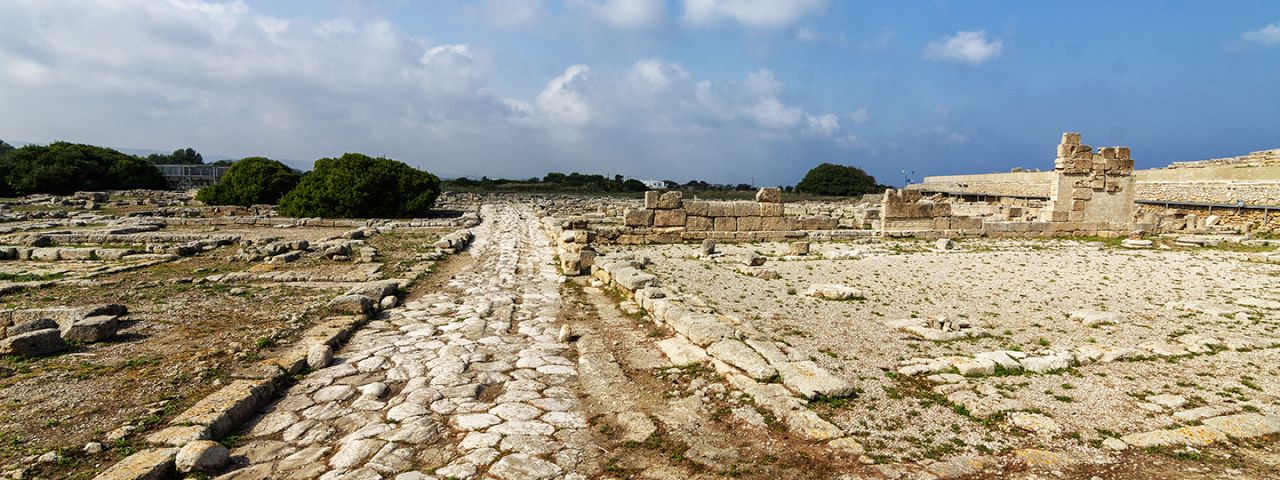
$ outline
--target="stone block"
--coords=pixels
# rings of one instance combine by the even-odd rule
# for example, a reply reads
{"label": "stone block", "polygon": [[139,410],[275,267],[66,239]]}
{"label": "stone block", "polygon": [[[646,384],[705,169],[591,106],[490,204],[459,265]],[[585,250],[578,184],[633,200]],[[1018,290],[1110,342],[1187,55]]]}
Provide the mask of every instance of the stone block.
{"label": "stone block", "polygon": [[745,216],[737,218],[737,231],[757,231],[761,230],[761,217],[757,216]]}
{"label": "stone block", "polygon": [[97,259],[97,253],[96,249],[90,248],[64,248],[59,254],[59,258],[62,260],[78,260],[82,261],[89,260]]}
{"label": "stone block", "polygon": [[778,373],[765,359],[744,343],[736,339],[725,339],[711,345],[706,349],[707,353],[722,361],[742,370],[750,377],[756,380],[766,380]]}
{"label": "stone block", "polygon": [[708,202],[708,207],[707,216],[712,217],[719,217],[732,216],[733,212],[733,207],[731,202]]}
{"label": "stone block", "polygon": [[764,217],[777,216],[783,216],[785,213],[785,209],[783,203],[759,203],[759,215]]}
{"label": "stone block", "polygon": [[838,222],[836,219],[828,217],[812,217],[801,220],[801,229],[808,230],[831,230],[837,228]]}
{"label": "stone block", "polygon": [[759,216],[759,208],[757,202],[745,201],[735,201],[733,204],[733,212],[731,215],[736,217],[751,216]]}
{"label": "stone block", "polygon": [[684,207],[688,215],[695,216],[710,216],[710,206],[708,201],[688,201],[684,203]]}
{"label": "stone block", "polygon": [[43,248],[34,248],[31,252],[30,259],[37,261],[55,261],[60,260],[61,248],[53,247],[45,247]]}
{"label": "stone block", "polygon": [[0,355],[16,355],[29,357],[52,354],[66,349],[67,345],[62,338],[58,329],[48,328],[10,336],[0,340]]}
{"label": "stone block", "polygon": [[726,216],[724,217],[715,217],[714,222],[714,230],[721,232],[731,232],[737,230],[737,218]]}
{"label": "stone block", "polygon": [[1060,143],[1066,145],[1080,145],[1082,138],[1081,134],[1078,132],[1063,132]]}
{"label": "stone block", "polygon": [[7,328],[2,336],[15,336],[39,330],[52,329],[59,329],[59,324],[51,318],[39,318],[37,319],[15,323]]}
{"label": "stone block", "polygon": [[703,216],[687,216],[686,221],[686,229],[690,231],[711,231],[714,227],[714,222],[712,218]]}
{"label": "stone block", "polygon": [[644,209],[655,209],[659,208],[659,200],[663,192],[655,191],[646,191],[644,197]]}
{"label": "stone block", "polygon": [[64,340],[91,343],[107,340],[115,335],[118,329],[117,317],[104,315],[84,318],[73,322],[62,331],[61,335]]}
{"label": "stone block", "polygon": [[795,230],[794,218],[779,216],[768,216],[766,217],[762,217],[761,226],[761,231],[786,231]]}
{"label": "stone block", "polygon": [[633,227],[644,226],[652,226],[654,221],[654,210],[646,209],[628,209],[624,211],[624,225]]}
{"label": "stone block", "polygon": [[338,313],[361,314],[371,314],[373,310],[372,300],[368,297],[361,295],[342,295],[331,300],[328,305],[331,311]]}
{"label": "stone block", "polygon": [[792,242],[789,246],[789,255],[808,255],[810,251],[810,242],[804,241],[798,241],[796,242]]}
{"label": "stone block", "polygon": [[1092,199],[1092,189],[1082,188],[1074,188],[1072,191],[1072,199],[1075,200],[1086,201]]}
{"label": "stone block", "polygon": [[781,189],[772,187],[765,187],[759,189],[755,197],[756,201],[762,203],[782,203],[782,193]]}
{"label": "stone block", "polygon": [[852,384],[835,376],[812,361],[801,361],[797,362],[787,362],[775,366],[785,386],[803,397],[811,399],[817,396],[832,397],[841,397],[853,395],[855,389]]}
{"label": "stone block", "polygon": [[238,427],[255,414],[259,408],[269,400],[274,392],[271,382],[261,382],[245,380],[237,380],[202,399],[190,408],[176,416],[170,425],[199,425],[208,427],[211,437],[218,438]]}
{"label": "stone block", "polygon": [[983,228],[983,223],[981,218],[973,217],[967,217],[960,216],[956,217],[951,217],[951,229],[962,230],[979,230]]}
{"label": "stone block", "polygon": [[682,209],[671,209],[655,210],[653,225],[656,227],[683,227],[686,223],[687,213]]}
{"label": "stone block", "polygon": [[174,473],[175,458],[178,452],[178,448],[158,448],[139,451],[125,458],[95,477],[96,480],[160,480],[172,477]]}
{"label": "stone block", "polygon": [[660,194],[657,204],[657,209],[676,209],[682,207],[682,193],[678,191],[671,191]]}

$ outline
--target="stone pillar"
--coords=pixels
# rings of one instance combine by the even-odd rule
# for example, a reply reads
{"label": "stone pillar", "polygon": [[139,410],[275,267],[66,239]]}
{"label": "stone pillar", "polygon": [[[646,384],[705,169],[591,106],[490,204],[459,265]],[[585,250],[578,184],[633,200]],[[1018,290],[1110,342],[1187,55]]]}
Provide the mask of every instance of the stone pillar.
{"label": "stone pillar", "polygon": [[1043,212],[1043,221],[1059,222],[1105,224],[1107,229],[1122,230],[1130,228],[1133,222],[1135,178],[1133,174],[1133,161],[1128,147],[1101,147],[1096,154],[1091,146],[1081,144],[1080,133],[1069,132],[1062,135],[1062,143],[1058,144],[1055,162],[1055,177],[1051,183],[1050,200]]}

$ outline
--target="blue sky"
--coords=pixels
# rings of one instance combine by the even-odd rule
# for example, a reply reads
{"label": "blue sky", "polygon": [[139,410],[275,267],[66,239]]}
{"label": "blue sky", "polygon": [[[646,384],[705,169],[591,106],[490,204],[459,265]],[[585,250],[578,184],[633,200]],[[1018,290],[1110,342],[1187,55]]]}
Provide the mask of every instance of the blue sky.
{"label": "blue sky", "polygon": [[61,140],[164,151],[189,146],[211,155],[269,157],[304,161],[356,151],[396,158],[445,176],[472,175],[527,177],[555,170],[732,183],[792,184],[816,163],[831,162],[861,166],[885,183],[901,184],[903,169],[922,175],[1006,171],[1012,167],[1051,168],[1054,146],[1062,131],[1081,131],[1089,145],[1131,145],[1140,168],[1280,147],[1280,2],[1229,2],[872,2],[805,0],[562,0],[398,1],[310,0],[229,2],[132,0],[68,2],[0,0],[0,139],[30,142]]}

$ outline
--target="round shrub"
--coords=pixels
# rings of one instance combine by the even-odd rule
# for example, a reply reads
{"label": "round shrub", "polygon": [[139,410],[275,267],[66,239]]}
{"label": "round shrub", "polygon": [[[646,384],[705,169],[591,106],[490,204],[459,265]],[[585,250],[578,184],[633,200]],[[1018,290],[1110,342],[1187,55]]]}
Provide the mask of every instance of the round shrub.
{"label": "round shrub", "polygon": [[817,195],[838,196],[851,196],[882,192],[886,187],[876,183],[876,179],[859,168],[828,163],[823,163],[809,170],[803,179],[796,185],[795,190],[799,192]]}
{"label": "round shrub", "polygon": [[235,162],[218,182],[198,191],[196,198],[209,205],[233,205],[248,206],[258,204],[275,204],[287,193],[297,185],[301,176],[281,162],[260,157],[251,157]]}
{"label": "round shrub", "polygon": [[433,207],[440,190],[440,181],[436,176],[391,159],[369,157],[362,154],[348,153],[338,158],[318,159],[313,170],[303,176],[297,186],[280,200],[279,211],[282,215],[297,217],[353,218],[410,218],[423,216]]}

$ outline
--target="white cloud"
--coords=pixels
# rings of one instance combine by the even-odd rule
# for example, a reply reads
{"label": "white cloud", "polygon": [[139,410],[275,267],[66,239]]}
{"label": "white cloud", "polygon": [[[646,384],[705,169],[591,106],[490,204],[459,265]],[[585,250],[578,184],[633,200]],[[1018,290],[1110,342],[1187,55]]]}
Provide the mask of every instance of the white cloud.
{"label": "white cloud", "polygon": [[663,88],[675,81],[687,79],[689,75],[688,71],[682,66],[678,64],[664,64],[661,59],[654,58],[637,61],[632,67],[629,76],[634,81],[653,88]]}
{"label": "white cloud", "polygon": [[1243,33],[1241,37],[1245,42],[1256,43],[1266,46],[1271,46],[1280,44],[1280,24],[1273,23],[1265,26],[1257,30]]}
{"label": "white cloud", "polygon": [[845,34],[841,33],[835,34],[822,32],[806,25],[796,30],[794,37],[797,41],[804,43],[839,46],[848,44],[848,39]]}
{"label": "white cloud", "polygon": [[725,20],[731,20],[747,27],[758,28],[777,28],[792,25],[805,16],[825,10],[828,0],[684,0],[684,19],[687,23],[695,25],[709,25]]}
{"label": "white cloud", "polygon": [[588,66],[579,64],[568,67],[563,74],[551,80],[543,91],[538,95],[537,104],[539,110],[553,120],[568,126],[580,128],[588,125],[592,119],[592,113],[590,108],[579,92],[582,80],[590,70]]}
{"label": "white cloud", "polygon": [[806,118],[808,132],[814,135],[825,137],[830,137],[840,132],[840,126],[837,116],[833,114],[826,114],[817,116],[807,115]]}
{"label": "white cloud", "polygon": [[800,108],[786,105],[774,98],[766,98],[751,106],[748,110],[752,118],[761,125],[769,128],[780,129],[787,129],[797,127],[804,114]]}
{"label": "white cloud", "polygon": [[475,92],[485,83],[485,75],[487,70],[465,44],[446,44],[430,48],[420,59],[423,69],[415,76],[421,80],[422,87],[430,94],[465,95]]}
{"label": "white cloud", "polygon": [[862,107],[849,114],[848,117],[853,123],[859,124],[863,124],[867,123],[871,121],[871,116],[868,109],[866,107]]}
{"label": "white cloud", "polygon": [[987,62],[1000,54],[1003,48],[1003,42],[999,40],[987,41],[985,29],[975,31],[961,31],[938,42],[932,42],[927,45],[924,51],[924,57],[928,59],[945,61],[973,65],[977,65]]}
{"label": "white cloud", "polygon": [[776,79],[772,71],[766,68],[762,68],[750,73],[745,83],[745,87],[748,92],[755,95],[764,96],[772,96],[777,95],[782,88],[782,83]]}
{"label": "white cloud", "polygon": [[665,0],[576,0],[593,15],[616,27],[630,29],[652,26],[661,22],[665,15]]}

